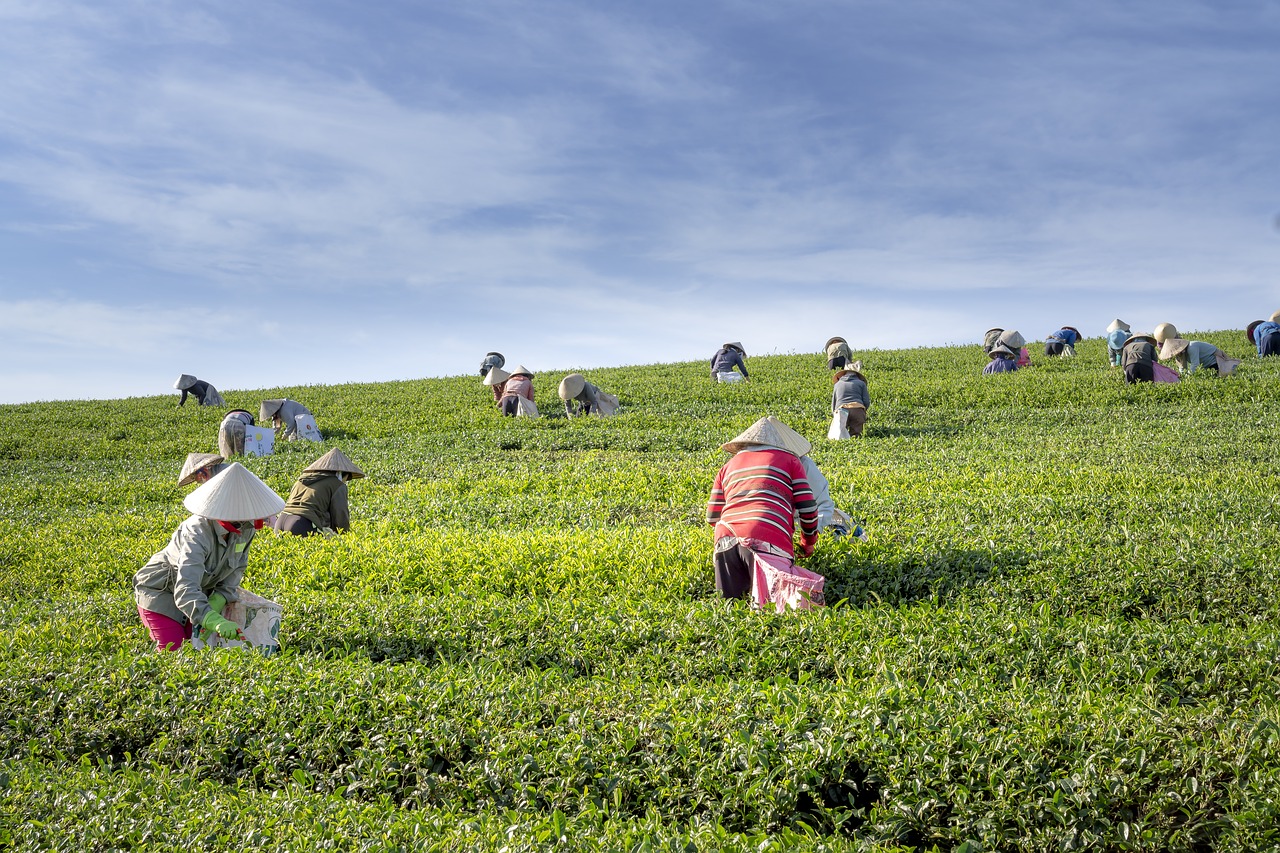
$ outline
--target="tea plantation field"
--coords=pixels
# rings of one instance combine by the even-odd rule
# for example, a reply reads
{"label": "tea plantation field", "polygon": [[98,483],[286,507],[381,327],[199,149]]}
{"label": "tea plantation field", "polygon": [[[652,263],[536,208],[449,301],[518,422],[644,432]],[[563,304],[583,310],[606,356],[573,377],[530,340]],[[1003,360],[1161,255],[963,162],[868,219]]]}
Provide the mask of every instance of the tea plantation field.
{"label": "tea plantation field", "polygon": [[[711,385],[703,362],[594,370],[586,375],[624,403],[616,419],[501,419],[477,376],[377,384],[225,391],[228,404],[256,411],[261,398],[288,396],[308,404],[329,440],[246,462],[280,493],[328,446],[339,446],[370,474],[351,485],[353,532],[338,539],[257,538],[245,586],[284,604],[283,653],[154,653],[133,607],[130,578],[185,516],[176,474],[187,451],[215,449],[220,410],[176,406],[176,396],[0,406],[0,849],[29,850],[779,850],[1260,850],[1280,847],[1280,430],[1280,360],[1258,361],[1238,330],[1195,335],[1246,359],[1235,377],[1194,376],[1175,386],[1125,386],[1098,338],[1081,343],[1075,360],[1045,360],[1015,374],[983,379],[978,347],[863,352],[874,404],[862,441],[825,442],[830,378],[818,353],[751,358],[749,385]],[[870,531],[870,543],[823,542],[806,565],[827,575],[829,608],[774,615],[715,597],[704,505],[726,441],[765,413],[778,416],[812,439],[837,501]],[[565,371],[540,373],[535,383],[544,412],[559,413],[554,388]]]}

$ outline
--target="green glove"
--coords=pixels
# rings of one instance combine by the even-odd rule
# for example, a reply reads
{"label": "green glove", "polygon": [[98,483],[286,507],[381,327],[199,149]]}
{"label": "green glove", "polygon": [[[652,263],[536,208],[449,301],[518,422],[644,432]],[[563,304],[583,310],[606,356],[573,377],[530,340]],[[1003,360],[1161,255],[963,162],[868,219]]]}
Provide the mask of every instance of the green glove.
{"label": "green glove", "polygon": [[227,603],[227,601],[224,596],[220,593],[215,592],[208,597],[208,602],[211,609],[221,616]]}
{"label": "green glove", "polygon": [[211,610],[202,621],[202,627],[209,630],[215,631],[218,635],[224,639],[233,639],[237,637],[239,633],[239,627],[233,622],[224,618],[219,614]]}

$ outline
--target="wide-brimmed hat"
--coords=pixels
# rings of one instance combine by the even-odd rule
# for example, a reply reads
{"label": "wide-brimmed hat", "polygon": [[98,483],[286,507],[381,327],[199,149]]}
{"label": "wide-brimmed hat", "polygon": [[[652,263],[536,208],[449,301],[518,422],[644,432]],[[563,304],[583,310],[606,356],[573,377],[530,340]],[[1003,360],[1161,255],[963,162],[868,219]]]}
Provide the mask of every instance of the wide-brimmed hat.
{"label": "wide-brimmed hat", "polygon": [[500,367],[493,367],[487,373],[481,383],[487,386],[492,386],[500,384],[509,379],[512,374],[507,372]]}
{"label": "wide-brimmed hat", "polygon": [[226,521],[247,521],[265,518],[278,512],[284,508],[286,502],[264,482],[238,462],[233,462],[229,466],[189,494],[182,503],[194,514],[210,519]]}
{"label": "wide-brimmed hat", "polygon": [[998,327],[994,327],[987,330],[984,334],[984,338],[989,335],[993,333],[1002,334],[1005,330],[1002,328]]}
{"label": "wide-brimmed hat", "polygon": [[1162,344],[1165,339],[1170,338],[1179,337],[1178,331],[1174,325],[1170,323],[1160,323],[1154,328],[1153,335],[1156,343]]}
{"label": "wide-brimmed hat", "polygon": [[731,348],[736,350],[743,355],[746,355],[745,351],[741,342],[728,342],[723,344],[722,343],[722,348]]}
{"label": "wide-brimmed hat", "polygon": [[1189,345],[1189,340],[1178,337],[1165,338],[1158,357],[1165,360],[1173,358],[1185,351]]}
{"label": "wide-brimmed hat", "polygon": [[1078,339],[1084,338],[1083,336],[1076,327],[1067,326],[1063,326],[1062,329],[1071,331],[1075,333]]}
{"label": "wide-brimmed hat", "polygon": [[836,336],[831,338],[825,343],[823,348],[824,350],[828,348],[835,343],[846,343],[847,345],[847,340],[842,337]]}
{"label": "wide-brimmed hat", "polygon": [[1280,309],[1272,314],[1269,318],[1270,322],[1280,323]]}
{"label": "wide-brimmed hat", "polygon": [[1115,318],[1108,326],[1105,330],[1109,333],[1119,330],[1130,331],[1131,329],[1130,325],[1118,318]]}
{"label": "wide-brimmed hat", "polygon": [[833,376],[833,385],[843,376],[847,374],[851,374],[865,381],[865,377],[862,373],[862,362],[856,359],[853,363],[843,368],[838,369]]}
{"label": "wide-brimmed hat", "polygon": [[763,445],[781,448],[802,457],[811,450],[812,446],[809,441],[779,420],[771,416],[767,416],[758,420],[742,433],[730,441],[722,445],[723,449],[733,454],[745,448]]}
{"label": "wide-brimmed hat", "polygon": [[522,364],[520,364],[510,370],[510,376],[523,375],[533,379],[534,373]]}
{"label": "wide-brimmed hat", "polygon": [[1137,333],[1132,335],[1125,343],[1125,347],[1140,341],[1145,341],[1158,346],[1159,344],[1154,335],[1146,333]]}
{"label": "wide-brimmed hat", "polygon": [[306,472],[323,472],[346,473],[351,475],[352,479],[365,477],[365,473],[338,448],[333,448],[311,464],[302,470]]}
{"label": "wide-brimmed hat", "polygon": [[988,353],[989,357],[993,358],[997,357],[1006,356],[1012,357],[1016,355],[1009,347],[1001,343],[997,343]]}
{"label": "wide-brimmed hat", "polygon": [[584,389],[586,382],[585,378],[579,373],[571,373],[563,378],[559,384],[558,391],[559,396],[563,401],[567,401],[577,397]]}
{"label": "wide-brimmed hat", "polygon": [[505,363],[505,358],[502,353],[494,351],[490,351],[486,353],[486,358],[492,356],[496,356],[499,360],[499,366]]}
{"label": "wide-brimmed hat", "polygon": [[279,412],[283,405],[286,399],[269,399],[261,402],[260,409],[259,420],[266,422],[273,418]]}
{"label": "wide-brimmed hat", "polygon": [[1251,343],[1256,343],[1254,335],[1255,335],[1255,328],[1266,321],[1262,320],[1254,320],[1246,327],[1246,335]]}
{"label": "wide-brimmed hat", "polygon": [[182,374],[175,381],[172,387],[178,390],[186,390],[196,383],[197,379],[194,375]]}
{"label": "wide-brimmed hat", "polygon": [[1000,336],[997,343],[1001,343],[1016,351],[1022,348],[1026,344],[1026,340],[1022,334],[1016,330],[1005,330]]}
{"label": "wide-brimmed hat", "polygon": [[181,470],[177,485],[182,486],[188,485],[194,482],[196,473],[205,468],[225,461],[221,455],[206,453],[193,452],[188,454]]}

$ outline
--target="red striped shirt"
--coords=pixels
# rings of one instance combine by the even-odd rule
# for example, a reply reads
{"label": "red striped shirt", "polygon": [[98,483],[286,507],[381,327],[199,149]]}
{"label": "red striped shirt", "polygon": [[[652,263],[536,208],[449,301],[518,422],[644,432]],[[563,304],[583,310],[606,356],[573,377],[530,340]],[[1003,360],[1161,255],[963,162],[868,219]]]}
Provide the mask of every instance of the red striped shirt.
{"label": "red striped shirt", "polygon": [[770,448],[739,451],[717,472],[707,509],[707,523],[714,524],[716,539],[728,536],[759,539],[770,543],[794,555],[792,540],[797,516],[803,533],[813,536],[817,531],[817,505],[799,458],[786,451]]}

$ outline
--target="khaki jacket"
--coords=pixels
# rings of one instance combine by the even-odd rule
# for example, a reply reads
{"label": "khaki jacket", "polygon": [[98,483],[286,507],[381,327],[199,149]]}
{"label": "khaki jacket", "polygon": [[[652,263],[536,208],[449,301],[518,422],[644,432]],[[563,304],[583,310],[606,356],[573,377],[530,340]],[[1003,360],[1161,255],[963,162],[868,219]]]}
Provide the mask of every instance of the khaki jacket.
{"label": "khaki jacket", "polygon": [[249,545],[256,533],[252,527],[240,534],[229,533],[215,520],[193,515],[181,523],[166,546],[134,575],[134,592],[138,606],[178,621],[200,625],[209,611],[208,597],[215,592],[221,593],[228,602],[239,601],[238,591],[246,569]]}
{"label": "khaki jacket", "polygon": [[844,358],[852,360],[852,352],[847,342],[843,342],[837,341],[828,346],[826,350],[827,359],[831,359],[843,356]]}
{"label": "khaki jacket", "polygon": [[323,528],[345,531],[351,527],[348,500],[348,486],[331,471],[304,472],[293,485],[288,501],[281,512],[308,518],[317,530]]}

